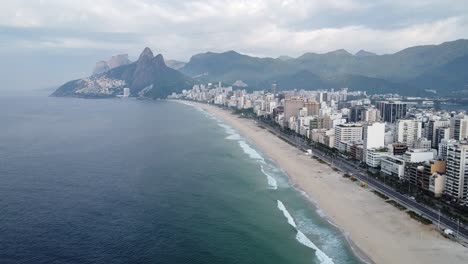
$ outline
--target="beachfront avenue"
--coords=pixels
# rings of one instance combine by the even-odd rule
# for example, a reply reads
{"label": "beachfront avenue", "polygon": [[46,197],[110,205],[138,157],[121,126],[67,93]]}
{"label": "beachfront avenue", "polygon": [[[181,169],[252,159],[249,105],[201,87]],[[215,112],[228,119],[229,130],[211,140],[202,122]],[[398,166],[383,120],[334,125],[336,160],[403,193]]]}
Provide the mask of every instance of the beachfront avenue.
{"label": "beachfront avenue", "polygon": [[410,198],[406,195],[401,193],[380,181],[377,180],[369,176],[366,171],[361,168],[354,163],[338,155],[329,155],[318,149],[314,148],[301,138],[284,132],[279,128],[271,126],[269,123],[259,120],[265,126],[272,132],[304,151],[312,147],[314,155],[325,161],[332,166],[337,168],[356,177],[360,180],[368,183],[370,187],[390,197],[399,203],[411,209],[432,220],[434,224],[437,224],[440,220],[441,228],[444,226],[457,231],[459,237],[465,241],[461,242],[465,244],[468,242],[468,229],[457,221],[437,212],[433,209]]}

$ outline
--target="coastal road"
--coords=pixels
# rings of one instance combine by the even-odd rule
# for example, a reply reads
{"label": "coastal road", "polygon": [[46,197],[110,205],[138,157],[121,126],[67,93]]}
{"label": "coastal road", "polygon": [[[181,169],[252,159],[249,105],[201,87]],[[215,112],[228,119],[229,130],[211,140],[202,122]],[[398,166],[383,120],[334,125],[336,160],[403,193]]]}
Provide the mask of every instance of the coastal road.
{"label": "coastal road", "polygon": [[457,221],[452,219],[441,213],[404,195],[398,192],[392,188],[377,180],[367,175],[367,172],[358,167],[348,160],[342,157],[337,157],[331,156],[316,148],[309,146],[302,138],[292,135],[287,134],[275,127],[270,126],[270,124],[260,121],[264,127],[274,134],[293,145],[294,145],[304,151],[308,149],[313,149],[313,154],[333,166],[349,174],[351,174],[360,180],[366,182],[370,188],[372,188],[384,194],[390,198],[425,217],[431,220],[436,225],[440,224],[440,228],[448,228],[454,231],[455,236],[468,242],[468,230]]}

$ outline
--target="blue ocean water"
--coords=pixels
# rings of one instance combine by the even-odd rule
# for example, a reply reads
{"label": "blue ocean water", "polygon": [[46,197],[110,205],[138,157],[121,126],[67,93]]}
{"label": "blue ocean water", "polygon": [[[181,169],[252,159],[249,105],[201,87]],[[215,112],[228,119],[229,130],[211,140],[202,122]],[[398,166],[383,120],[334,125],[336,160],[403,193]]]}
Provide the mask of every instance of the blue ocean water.
{"label": "blue ocean water", "polygon": [[280,169],[233,129],[202,110],[175,102],[124,100],[91,100],[37,96],[7,96],[0,99],[0,263],[359,263],[342,234],[322,217],[303,195],[290,186],[287,179]]}

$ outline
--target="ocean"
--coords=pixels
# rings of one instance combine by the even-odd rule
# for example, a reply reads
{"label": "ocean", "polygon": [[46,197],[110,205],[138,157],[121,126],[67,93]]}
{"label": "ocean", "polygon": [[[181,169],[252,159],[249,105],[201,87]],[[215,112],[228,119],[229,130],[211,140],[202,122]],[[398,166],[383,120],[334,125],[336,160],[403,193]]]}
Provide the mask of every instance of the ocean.
{"label": "ocean", "polygon": [[277,263],[360,263],[346,239],[301,192],[293,188],[280,168],[232,128],[203,110],[176,102],[102,99],[51,98],[44,96],[2,96],[0,103],[0,263]]}

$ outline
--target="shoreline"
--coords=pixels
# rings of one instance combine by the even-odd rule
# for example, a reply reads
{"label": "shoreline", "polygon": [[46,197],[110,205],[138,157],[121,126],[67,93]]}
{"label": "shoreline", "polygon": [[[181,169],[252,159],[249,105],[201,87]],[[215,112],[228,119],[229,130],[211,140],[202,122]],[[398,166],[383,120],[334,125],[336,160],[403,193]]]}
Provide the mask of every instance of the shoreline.
{"label": "shoreline", "polygon": [[210,113],[231,126],[266,155],[270,159],[276,163],[288,178],[291,186],[301,193],[311,204],[314,208],[324,213],[322,217],[341,232],[356,256],[365,263],[432,263],[437,262],[460,263],[468,263],[468,249],[443,237],[430,226],[425,226],[413,220],[406,214],[371,193],[369,189],[365,189],[342,177],[342,172],[336,172],[327,164],[322,164],[306,155],[298,149],[288,144],[266,130],[257,126],[252,119],[242,118],[216,106],[190,101],[189,103]]}
{"label": "shoreline", "polygon": [[344,238],[355,255],[362,262],[366,264],[376,264],[367,253],[357,246],[351,238],[346,230],[342,229],[338,224],[334,222],[332,218],[325,213],[321,208],[317,201],[316,201],[311,197],[303,190],[298,186],[291,181],[291,177],[286,173],[284,173],[288,178],[288,179],[292,184],[291,186],[298,192],[310,203],[311,203],[316,211],[322,211],[319,213],[317,212],[321,218],[322,218],[339,231]]}

